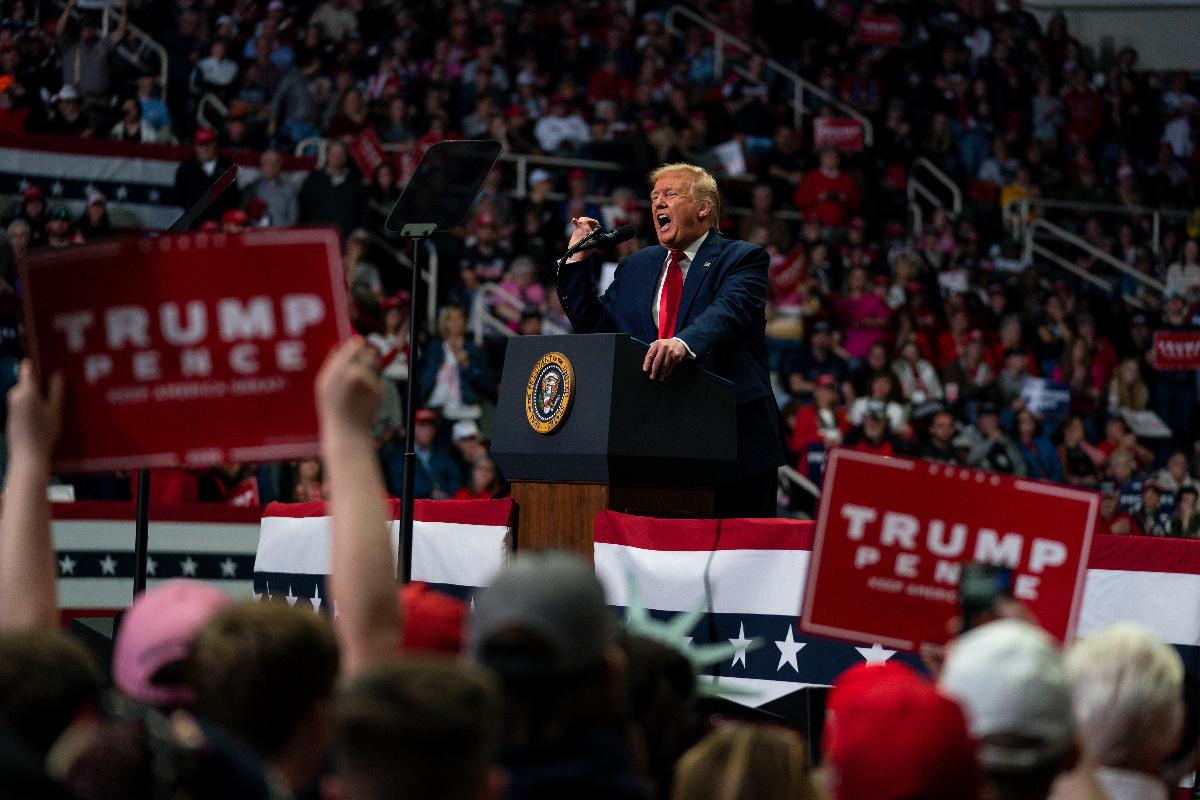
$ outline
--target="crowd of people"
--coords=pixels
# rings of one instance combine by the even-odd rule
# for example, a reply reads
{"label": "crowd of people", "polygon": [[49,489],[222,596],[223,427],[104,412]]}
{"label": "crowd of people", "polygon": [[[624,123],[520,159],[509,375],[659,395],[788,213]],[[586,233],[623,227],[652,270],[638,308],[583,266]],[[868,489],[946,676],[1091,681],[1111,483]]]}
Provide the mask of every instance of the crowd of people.
{"label": "crowd of people", "polygon": [[183,577],[140,594],[118,624],[108,670],[76,639],[58,630],[57,575],[45,486],[62,408],[63,380],[53,376],[45,389],[27,361],[8,402],[11,458],[0,531],[0,793],[10,798],[321,797],[369,800],[406,796],[528,799],[556,797],[701,800],[789,797],[837,800],[1044,800],[1164,800],[1200,757],[1196,706],[1185,702],[1183,665],[1177,651],[1137,625],[1125,623],[1094,632],[1064,653],[1015,601],[1001,602],[940,653],[928,652],[929,677],[899,663],[861,664],[837,677],[828,700],[817,758],[798,731],[777,723],[732,719],[706,711],[685,646],[622,630],[591,565],[577,556],[552,552],[520,554],[467,604],[417,583],[396,590],[384,487],[372,430],[383,391],[369,346],[359,337],[333,351],[317,379],[316,398],[333,505],[331,570],[324,594],[338,608],[335,624],[302,603],[233,600],[209,584]]}
{"label": "crowd of people", "polygon": [[[724,75],[704,29],[671,34],[661,4],[598,0],[590,4],[355,0],[128,0],[111,7],[107,26],[87,8],[11,0],[0,23],[0,131],[188,146],[168,201],[187,208],[240,149],[255,154],[259,176],[221,197],[201,224],[226,230],[314,223],[338,226],[358,336],[329,356],[316,386],[323,459],[154,472],[156,501],[256,502],[333,499],[332,567],[326,592],[338,620],[286,602],[238,603],[200,581],[172,580],[141,594],[117,626],[111,663],[102,665],[60,626],[46,489],[64,388],[19,365],[24,354],[15,264],[34,247],[67,247],[115,233],[102,192],[89,194],[77,219],[33,180],[8,210],[0,252],[0,391],[6,392],[6,490],[0,524],[0,796],[19,798],[265,797],[628,798],[691,800],[765,797],[1160,800],[1197,764],[1197,717],[1178,652],[1135,625],[1118,625],[1061,649],[1014,605],[929,657],[929,677],[898,664],[854,667],[835,681],[823,731],[724,721],[705,713],[686,652],[620,629],[589,564],[561,554],[519,556],[470,604],[415,584],[397,592],[384,495],[399,493],[408,436],[417,454],[416,496],[484,498],[505,492],[487,446],[507,337],[570,329],[551,271],[577,217],[637,225],[639,235],[608,256],[607,271],[652,238],[641,177],[662,161],[713,162],[713,147],[735,143],[745,174],[722,176],[726,232],[764,247],[770,256],[768,354],[792,465],[815,481],[833,445],[959,464],[1102,491],[1101,532],[1197,538],[1197,371],[1159,369],[1152,346],[1155,331],[1187,333],[1200,325],[1200,221],[1169,213],[1155,226],[1145,208],[1200,206],[1200,109],[1190,76],[1139,70],[1136,51],[1094,52],[1072,37],[1062,16],[1043,26],[1015,0],[927,0],[918,3],[700,2],[693,7],[757,49]],[[498,138],[509,153],[618,161],[624,169],[533,168],[519,188],[506,164],[491,173],[466,225],[435,240],[441,265],[437,321],[413,360],[405,270],[392,267],[383,222],[424,147],[451,136]],[[1023,201],[1127,267],[1086,255],[1067,255],[1080,275],[1023,259],[1003,210]],[[801,126],[769,58],[806,77],[873,124],[874,141],[860,150],[817,147],[814,120],[844,113],[809,93]],[[914,158],[928,158],[964,192],[962,213],[933,208],[912,228],[905,190]],[[58,476],[82,498],[128,498],[128,475]],[[369,133],[395,158],[362,175],[350,148]],[[284,171],[284,158],[319,138],[321,158],[300,182]],[[1108,204],[1119,211],[1037,209],[1040,198]],[[786,483],[779,496],[786,513],[811,513],[810,499]],[[402,400],[413,380],[420,407],[408,432]],[[136,27],[164,46],[166,64],[134,33]]]}
{"label": "crowd of people", "polygon": [[[1194,331],[1200,321],[1200,220],[1168,215],[1155,225],[1145,207],[1197,207],[1200,109],[1188,74],[1140,71],[1136,51],[1098,52],[1074,39],[1061,15],[1044,26],[1018,2],[699,4],[697,9],[759,49],[740,71],[717,74],[712,40],[700,27],[676,37],[665,26],[664,6],[605,2],[593,6],[432,3],[420,7],[382,2],[160,3],[131,0],[111,10],[108,26],[71,4],[60,14],[18,1],[0,25],[0,129],[191,144],[195,154],[179,167],[174,200],[185,208],[237,148],[261,152],[259,178],[224,195],[207,216],[209,226],[332,224],[341,229],[357,327],[371,342],[390,387],[376,430],[390,490],[400,487],[404,435],[400,402],[411,371],[421,404],[418,491],[422,497],[488,496],[504,487],[485,451],[507,336],[570,329],[554,288],[552,265],[578,216],[638,226],[639,236],[610,256],[613,265],[653,237],[638,176],[664,160],[710,163],[714,146],[734,141],[745,158],[745,174],[723,177],[724,232],[765,246],[771,257],[767,340],[793,465],[818,482],[826,448],[835,445],[931,458],[1097,489],[1110,499],[1104,525],[1113,532],[1196,536],[1197,378],[1194,371],[1157,369],[1151,349],[1155,331]],[[532,168],[519,192],[508,165],[494,170],[465,226],[435,239],[441,263],[438,324],[410,370],[404,269],[395,267],[383,221],[424,147],[452,136],[497,137],[508,152],[614,160],[627,170]],[[94,192],[75,221],[34,183],[13,206],[0,256],[8,289],[15,289],[11,262],[33,245],[64,246],[111,233],[104,195]],[[164,477],[165,499],[229,500],[251,479],[261,501],[320,495],[320,465],[246,465]],[[1050,264],[1025,262],[1002,210],[1043,198],[1104,204],[1119,210],[1036,210],[1127,266],[1126,272],[1086,252],[1064,253],[1080,272],[1112,286],[1110,291]],[[790,88],[768,67],[767,56],[798,72],[871,121],[875,141],[857,153],[816,146],[814,120],[845,113],[810,94],[801,126],[795,127]],[[927,208],[920,228],[911,228],[905,190],[911,164],[926,157],[961,187],[962,213]],[[0,387],[11,387],[20,350],[18,304],[0,302]],[[301,182],[282,173],[283,155],[314,136],[324,138],[323,158]],[[369,130],[394,158],[361,175],[349,146]],[[110,477],[71,478],[79,496],[125,497],[128,482]],[[166,86],[152,52],[129,35],[130,24],[166,46]],[[785,483],[780,506],[792,513],[810,513],[812,499]],[[214,94],[230,112],[198,124],[197,104]],[[878,42],[865,23],[894,20],[895,41]],[[143,68],[115,54],[124,47]]]}

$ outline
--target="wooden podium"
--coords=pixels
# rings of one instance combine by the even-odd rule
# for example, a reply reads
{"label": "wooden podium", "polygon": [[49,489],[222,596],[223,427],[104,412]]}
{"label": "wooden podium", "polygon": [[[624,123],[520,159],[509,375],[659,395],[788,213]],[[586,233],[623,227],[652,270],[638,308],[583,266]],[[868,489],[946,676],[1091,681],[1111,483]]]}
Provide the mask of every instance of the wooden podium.
{"label": "wooden podium", "polygon": [[713,487],[734,465],[737,453],[735,392],[729,383],[685,361],[665,382],[653,382],[641,369],[647,347],[620,333],[511,338],[507,348],[491,449],[492,457],[512,486],[512,496],[518,509],[515,543],[518,550],[570,549],[592,557],[595,514],[603,509],[654,517],[697,518],[713,517]]}

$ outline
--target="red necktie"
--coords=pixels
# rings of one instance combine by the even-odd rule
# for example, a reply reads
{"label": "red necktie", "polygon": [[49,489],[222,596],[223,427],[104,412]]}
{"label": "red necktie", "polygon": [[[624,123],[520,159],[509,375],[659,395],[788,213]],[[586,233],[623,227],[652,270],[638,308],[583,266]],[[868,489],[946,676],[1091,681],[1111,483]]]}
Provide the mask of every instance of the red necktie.
{"label": "red necktie", "polygon": [[659,303],[658,339],[673,338],[675,331],[679,304],[682,293],[683,283],[683,275],[680,263],[684,256],[682,251],[671,250]]}

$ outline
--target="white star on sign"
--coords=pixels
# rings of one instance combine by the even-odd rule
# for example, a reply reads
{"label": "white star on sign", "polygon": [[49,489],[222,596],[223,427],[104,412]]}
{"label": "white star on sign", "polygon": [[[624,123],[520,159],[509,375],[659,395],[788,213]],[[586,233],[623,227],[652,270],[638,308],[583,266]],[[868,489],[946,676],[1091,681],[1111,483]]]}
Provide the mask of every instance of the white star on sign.
{"label": "white star on sign", "polygon": [[157,569],[157,562],[152,558],[148,556],[146,564],[146,571],[148,576],[155,576]]}
{"label": "white star on sign", "polygon": [[74,575],[74,569],[77,562],[70,557],[69,554],[64,554],[64,557],[58,561],[60,569],[61,575]]}
{"label": "white star on sign", "polygon": [[747,650],[752,640],[746,638],[744,634],[744,623],[739,623],[739,635],[736,639],[731,637],[729,641],[736,649],[736,651],[731,666],[735,666],[740,660],[744,668],[746,667],[746,656]]}
{"label": "white star on sign", "polygon": [[53,195],[57,197],[62,195],[64,190],[63,184],[59,181],[56,180],[51,187],[51,191]]}
{"label": "white star on sign", "polygon": [[288,592],[286,599],[289,606],[294,606],[299,598],[293,594],[291,587],[289,585]]}
{"label": "white star on sign", "polygon": [[112,557],[111,554],[106,554],[105,558],[100,561],[102,575],[110,575],[115,576],[115,571],[117,563]]}
{"label": "white star on sign", "polygon": [[94,183],[90,182],[84,187],[84,196],[90,195],[91,193],[96,191],[96,187]]}
{"label": "white star on sign", "polygon": [[237,566],[235,562],[228,556],[225,560],[220,563],[220,566],[223,578],[232,578],[236,576]]}
{"label": "white star on sign", "polygon": [[319,586],[314,585],[314,595],[311,601],[313,605],[315,612],[319,612],[322,603],[322,599],[319,593]]}
{"label": "white star on sign", "polygon": [[883,648],[879,642],[873,644],[870,648],[857,647],[855,648],[868,664],[882,664],[886,662],[894,655],[896,651]]}
{"label": "white star on sign", "polygon": [[118,200],[124,200],[127,198],[129,193],[127,187],[123,184],[118,186],[115,193]]}
{"label": "white star on sign", "polygon": [[786,664],[790,665],[792,669],[798,673],[798,661],[797,656],[798,652],[806,646],[806,643],[799,643],[794,641],[793,634],[793,628],[789,624],[784,641],[774,641],[781,654],[777,668],[777,672]]}
{"label": "white star on sign", "polygon": [[184,561],[180,562],[181,575],[187,576],[196,577],[198,563],[189,555]]}

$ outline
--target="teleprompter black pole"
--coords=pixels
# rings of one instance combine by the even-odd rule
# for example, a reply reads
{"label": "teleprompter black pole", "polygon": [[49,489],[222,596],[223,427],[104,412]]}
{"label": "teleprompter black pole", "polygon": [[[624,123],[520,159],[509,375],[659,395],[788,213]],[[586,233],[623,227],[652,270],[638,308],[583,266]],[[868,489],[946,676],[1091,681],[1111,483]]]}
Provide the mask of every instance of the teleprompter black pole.
{"label": "teleprompter black pole", "polygon": [[406,584],[411,580],[413,540],[415,468],[416,461],[414,439],[415,414],[417,401],[418,326],[418,311],[421,307],[418,296],[420,283],[419,254],[423,239],[414,236],[413,242],[410,302],[408,375],[405,414],[405,450],[403,458],[403,481],[401,497],[401,514],[398,551],[397,578]]}

